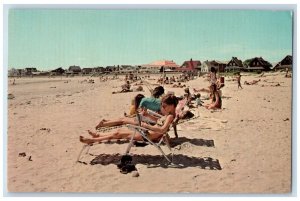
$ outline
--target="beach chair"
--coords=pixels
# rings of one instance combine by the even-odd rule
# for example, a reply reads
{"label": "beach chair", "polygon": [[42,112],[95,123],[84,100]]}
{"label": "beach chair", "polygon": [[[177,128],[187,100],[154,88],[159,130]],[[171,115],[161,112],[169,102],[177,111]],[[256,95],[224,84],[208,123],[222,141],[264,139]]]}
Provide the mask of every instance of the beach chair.
{"label": "beach chair", "polygon": [[[144,140],[143,142],[152,145],[158,149],[167,161],[168,162],[168,166],[173,167],[177,167],[178,165],[173,164],[173,152],[170,145],[169,140],[169,136],[167,132],[161,136],[161,137],[158,142],[154,142],[148,138],[148,130],[142,127],[141,126],[141,115],[137,113],[136,117],[138,122],[139,122],[139,126],[127,124],[128,125],[125,126],[134,131],[133,135],[132,135],[130,140],[125,152],[121,159],[121,163],[128,164],[132,159],[130,155],[129,155],[131,147],[134,145],[135,139],[134,141],[134,137],[138,132],[142,136]],[[86,163],[81,161],[80,159],[82,154],[84,150],[86,150],[86,154],[88,154],[90,148],[94,143],[93,144],[83,145],[83,147],[80,152],[77,158],[77,162],[83,163],[87,164]],[[171,158],[162,150],[161,146],[163,143],[167,145],[168,148],[171,153]]]}

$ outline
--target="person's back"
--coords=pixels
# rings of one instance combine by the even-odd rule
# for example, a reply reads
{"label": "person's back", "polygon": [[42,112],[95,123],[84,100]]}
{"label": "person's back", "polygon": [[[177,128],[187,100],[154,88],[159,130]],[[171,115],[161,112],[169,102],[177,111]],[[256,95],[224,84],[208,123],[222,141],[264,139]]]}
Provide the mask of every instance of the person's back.
{"label": "person's back", "polygon": [[146,97],[142,99],[139,106],[140,108],[144,108],[149,109],[153,111],[158,112],[160,111],[161,101],[160,99],[152,97],[147,97],[146,99]]}

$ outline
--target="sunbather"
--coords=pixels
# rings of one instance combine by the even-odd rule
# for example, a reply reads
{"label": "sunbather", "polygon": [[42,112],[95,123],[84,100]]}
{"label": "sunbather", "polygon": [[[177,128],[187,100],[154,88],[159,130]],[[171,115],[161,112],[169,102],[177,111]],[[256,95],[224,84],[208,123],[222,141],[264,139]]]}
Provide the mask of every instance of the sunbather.
{"label": "sunbather", "polygon": [[[157,121],[157,124],[153,126],[146,123],[141,122],[141,127],[142,127],[149,130],[148,135],[149,139],[154,141],[159,139],[167,132],[175,117],[175,109],[178,103],[178,99],[173,95],[170,94],[165,96],[162,99],[162,111],[164,116]],[[133,131],[127,128],[121,128],[113,131],[109,133],[94,133],[90,131],[88,131],[92,138],[86,138],[82,136],[80,136],[80,140],[82,143],[91,144],[97,142],[101,142],[106,140],[119,139],[131,139],[131,138],[135,131]],[[138,133],[134,136],[134,140],[139,140],[137,141],[143,140],[142,136]],[[138,122],[134,122],[134,125],[138,125]]]}
{"label": "sunbather", "polygon": [[254,80],[250,82],[246,81],[245,80],[244,85],[252,85],[257,84],[260,80],[261,82],[260,78],[259,80]]}
{"label": "sunbather", "polygon": [[211,95],[210,93],[211,99],[212,100],[210,104],[205,105],[206,108],[209,109],[220,109],[222,105],[222,102],[221,97],[217,89],[217,88],[216,84],[212,84],[210,87]]}

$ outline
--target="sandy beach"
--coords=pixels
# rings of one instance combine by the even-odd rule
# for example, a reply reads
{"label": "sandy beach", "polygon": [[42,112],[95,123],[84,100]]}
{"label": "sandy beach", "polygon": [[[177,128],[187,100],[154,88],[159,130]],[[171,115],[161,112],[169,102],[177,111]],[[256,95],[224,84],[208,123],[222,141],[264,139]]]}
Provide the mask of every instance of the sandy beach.
{"label": "sandy beach", "polygon": [[[123,116],[123,112],[128,112],[132,98],[140,92],[112,94],[112,91],[119,90],[124,80],[111,80],[101,83],[98,77],[93,77],[94,83],[86,82],[87,77],[25,78],[15,78],[16,85],[12,85],[12,79],[8,78],[8,94],[14,95],[8,99],[7,168],[8,192],[87,192],[110,193],[266,193],[289,193],[291,189],[291,171],[292,79],[283,77],[285,73],[275,72],[270,72],[261,77],[257,74],[242,73],[242,83],[243,89],[238,90],[236,81],[231,81],[230,77],[225,77],[225,86],[222,90],[223,100],[223,110],[213,112],[202,107],[190,110],[199,117],[178,125],[179,138],[175,140],[173,131],[170,131],[174,160],[184,166],[180,168],[173,168],[162,166],[166,161],[154,146],[134,147],[131,150],[140,177],[133,177],[133,173],[121,174],[115,163],[125,151],[128,143],[119,142],[103,143],[91,147],[88,154],[82,154],[81,159],[87,164],[75,162],[83,145],[79,140],[80,135],[88,136],[87,129],[94,129],[102,118],[111,119]],[[183,83],[191,88],[199,88],[206,87],[210,84],[202,77]],[[166,91],[173,91],[178,97],[184,94],[183,88],[173,88],[169,85],[164,85]],[[257,85],[243,85],[244,81],[249,81],[261,79]],[[149,96],[151,92],[144,86],[144,95]],[[167,146],[162,147],[169,154]],[[156,80],[147,80],[154,84]]]}

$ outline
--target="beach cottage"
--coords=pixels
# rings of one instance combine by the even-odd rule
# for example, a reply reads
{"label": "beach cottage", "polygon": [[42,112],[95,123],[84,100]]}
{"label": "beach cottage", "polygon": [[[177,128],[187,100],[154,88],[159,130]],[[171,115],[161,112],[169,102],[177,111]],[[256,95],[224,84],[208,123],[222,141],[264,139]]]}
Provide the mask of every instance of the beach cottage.
{"label": "beach cottage", "polygon": [[204,61],[201,67],[201,72],[205,72],[204,73],[210,72],[211,67],[213,67],[219,72],[224,72],[227,64],[229,62],[221,61],[214,60],[210,61],[206,60],[207,61]]}
{"label": "beach cottage", "polygon": [[243,64],[245,68],[244,69],[248,71],[269,71],[272,66],[273,65],[269,62],[265,60],[261,57],[256,57],[251,59],[245,60]]}
{"label": "beach cottage", "polygon": [[192,60],[192,58],[188,61],[184,61],[182,65],[175,70],[182,71],[190,71],[194,72],[201,71],[201,62],[198,60]]}
{"label": "beach cottage", "polygon": [[51,75],[61,75],[65,73],[65,70],[61,67],[60,67],[56,69],[51,71]]}
{"label": "beach cottage", "polygon": [[72,65],[74,66],[70,66],[68,70],[68,74],[80,74],[81,73],[81,69],[80,66],[78,66]]}
{"label": "beach cottage", "polygon": [[158,60],[160,61],[155,61],[149,64],[145,64],[141,65],[140,71],[143,72],[154,73],[158,73],[164,71],[175,71],[179,66],[172,60]]}
{"label": "beach cottage", "polygon": [[292,66],[293,60],[291,55],[287,55],[284,59],[277,63],[274,68],[275,71],[282,70],[286,70],[284,69],[288,68],[288,70],[292,70]]}
{"label": "beach cottage", "polygon": [[240,71],[244,69],[244,68],[243,64],[241,60],[237,59],[237,57],[232,57],[232,58],[227,64],[225,68],[225,70],[226,72],[231,71]]}

